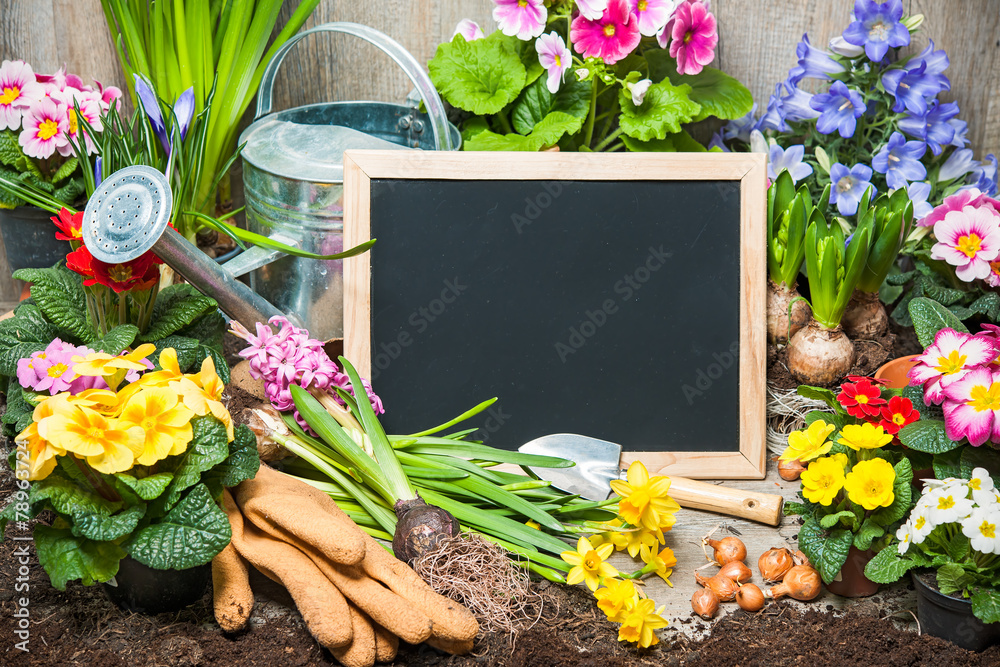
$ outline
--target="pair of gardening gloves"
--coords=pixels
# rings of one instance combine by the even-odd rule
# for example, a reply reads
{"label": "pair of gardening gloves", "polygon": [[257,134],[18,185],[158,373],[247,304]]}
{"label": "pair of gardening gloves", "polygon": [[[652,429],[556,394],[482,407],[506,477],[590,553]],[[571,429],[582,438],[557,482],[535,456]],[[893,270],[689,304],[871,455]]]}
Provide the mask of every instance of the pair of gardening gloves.
{"label": "pair of gardening gloves", "polygon": [[395,658],[399,639],[412,644],[426,643],[453,654],[469,653],[478,630],[477,621],[465,607],[433,591],[416,573],[364,532],[324,493],[302,482],[263,465],[255,478],[223,493],[223,502],[232,527],[232,542],[212,561],[216,619],[225,631],[237,631],[246,625],[253,603],[246,562],[288,590],[312,635],[347,667],[366,667]]}

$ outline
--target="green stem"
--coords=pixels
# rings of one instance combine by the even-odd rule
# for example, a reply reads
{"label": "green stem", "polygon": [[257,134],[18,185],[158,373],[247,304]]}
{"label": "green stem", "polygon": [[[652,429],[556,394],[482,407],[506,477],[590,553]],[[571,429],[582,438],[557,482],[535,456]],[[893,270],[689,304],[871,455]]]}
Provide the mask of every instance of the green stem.
{"label": "green stem", "polygon": [[510,134],[515,133],[511,125],[504,112],[501,111],[497,113],[495,117],[499,122],[502,128],[506,134]]}
{"label": "green stem", "polygon": [[608,135],[604,140],[597,144],[594,148],[594,152],[602,151],[615,141],[622,132],[621,128],[619,127]]}
{"label": "green stem", "polygon": [[595,77],[592,87],[589,113],[585,128],[585,134],[584,145],[590,146],[593,136],[594,125],[596,116],[596,101],[598,94],[598,87],[600,83]]}
{"label": "green stem", "polygon": [[75,456],[69,456],[76,466],[79,468],[93,488],[100,496],[106,500],[113,502],[119,502],[122,500],[119,494],[115,490],[110,487],[99,477],[94,477],[94,471],[81,460]]}

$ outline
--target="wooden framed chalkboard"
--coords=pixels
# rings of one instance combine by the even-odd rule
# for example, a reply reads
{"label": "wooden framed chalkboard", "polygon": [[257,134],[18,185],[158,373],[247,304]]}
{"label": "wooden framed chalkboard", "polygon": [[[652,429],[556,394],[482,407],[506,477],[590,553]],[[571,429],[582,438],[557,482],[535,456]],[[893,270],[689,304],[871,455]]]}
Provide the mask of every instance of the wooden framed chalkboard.
{"label": "wooden framed chalkboard", "polygon": [[765,405],[766,173],[764,156],[749,154],[613,154],[350,151],[345,153],[345,244],[378,238],[371,252],[345,260],[345,352],[381,395],[387,411],[382,420],[389,433],[411,433],[443,422],[493,395],[500,399],[478,422],[478,436],[491,445],[513,449],[533,438],[559,432],[578,433],[622,444],[624,464],[640,458],[652,472],[702,478],[760,478],[765,472]]}

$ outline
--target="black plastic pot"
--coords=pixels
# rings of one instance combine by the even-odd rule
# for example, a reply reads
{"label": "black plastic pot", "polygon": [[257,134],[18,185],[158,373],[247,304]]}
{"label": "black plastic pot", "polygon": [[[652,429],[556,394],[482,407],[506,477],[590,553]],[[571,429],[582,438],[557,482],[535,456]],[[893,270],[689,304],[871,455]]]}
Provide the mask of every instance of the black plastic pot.
{"label": "black plastic pot", "polygon": [[922,632],[951,641],[962,648],[974,651],[981,651],[1000,642],[1000,623],[985,624],[973,615],[971,601],[946,596],[923,580],[922,575],[926,576],[926,572],[911,572],[911,577],[916,588],[918,603],[918,618]]}
{"label": "black plastic pot", "polygon": [[52,214],[42,209],[31,206],[22,206],[12,209],[0,209],[0,230],[6,250],[8,266],[12,272],[24,268],[48,268],[64,258],[72,249],[69,242],[54,239],[57,228],[51,221]]}
{"label": "black plastic pot", "polygon": [[127,556],[120,562],[119,570],[114,579],[115,586],[108,582],[102,584],[109,599],[124,610],[140,613],[153,614],[177,611],[201,599],[208,588],[211,578],[211,563],[184,570],[160,570],[151,568]]}

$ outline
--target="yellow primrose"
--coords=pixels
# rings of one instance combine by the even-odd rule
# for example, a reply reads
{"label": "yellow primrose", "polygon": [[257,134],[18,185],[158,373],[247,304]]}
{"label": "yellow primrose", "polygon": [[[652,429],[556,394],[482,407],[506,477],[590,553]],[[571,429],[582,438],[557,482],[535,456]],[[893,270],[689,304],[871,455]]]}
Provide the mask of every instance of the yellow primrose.
{"label": "yellow primrose", "polygon": [[618,576],[618,570],[604,561],[610,556],[614,549],[612,543],[605,543],[595,548],[586,537],[579,537],[576,551],[565,551],[561,553],[561,557],[564,561],[573,566],[569,572],[566,579],[568,584],[574,585],[583,581],[591,591],[595,591],[602,578],[609,579]]}
{"label": "yellow primrose", "polygon": [[94,352],[83,357],[75,356],[71,359],[75,364],[74,371],[78,376],[101,377],[114,374],[120,370],[132,370],[143,371],[147,370],[147,366],[141,362],[155,350],[155,346],[147,343],[139,346],[132,352],[116,356],[103,352]]}
{"label": "yellow primrose", "polygon": [[654,630],[668,626],[668,622],[661,617],[664,607],[655,611],[655,602],[647,598],[635,601],[628,609],[619,631],[619,641],[627,641],[636,643],[644,649],[659,642]]}
{"label": "yellow primrose", "polygon": [[800,479],[802,487],[802,496],[811,502],[827,506],[831,504],[844,485],[844,463],[847,457],[841,454],[833,457],[823,457],[811,462],[806,470],[802,472]]}
{"label": "yellow primrose", "polygon": [[140,427],[123,423],[115,419],[110,419],[90,408],[73,405],[39,421],[38,432],[41,437],[55,445],[87,459],[89,465],[100,472],[110,474],[125,471],[132,467],[135,459],[142,451],[142,445],[145,435]]}
{"label": "yellow primrose", "polygon": [[170,383],[179,380],[184,377],[180,370],[175,348],[166,348],[161,351],[159,358],[159,366],[161,370],[148,372],[143,375],[137,383],[143,386],[148,386],[159,387],[166,386]]}
{"label": "yellow primrose", "polygon": [[889,444],[893,439],[893,435],[885,432],[884,427],[866,423],[859,425],[847,425],[842,429],[839,443],[857,451],[864,449],[875,449]]}
{"label": "yellow primrose", "polygon": [[660,551],[658,554],[649,547],[643,546],[640,552],[640,556],[647,565],[642,571],[653,572],[659,576],[671,587],[674,587],[669,577],[672,573],[672,568],[677,564],[677,560],[671,548],[667,547]]}
{"label": "yellow primrose", "polygon": [[119,395],[108,389],[86,389],[77,394],[73,395],[66,394],[68,402],[83,407],[91,408],[107,416],[111,416],[116,414],[120,408]]}
{"label": "yellow primrose", "polygon": [[779,458],[783,461],[798,460],[802,462],[808,461],[824,455],[832,448],[833,443],[827,439],[835,429],[835,425],[829,425],[821,420],[816,420],[806,429],[792,432],[788,438],[788,446]]}
{"label": "yellow primrose", "polygon": [[619,622],[623,620],[629,603],[634,602],[637,596],[637,592],[634,585],[631,581],[615,579],[605,579],[602,587],[593,592],[598,601],[597,605],[599,609],[605,613],[608,619],[613,622]]}
{"label": "yellow primrose", "polygon": [[893,466],[886,460],[879,458],[858,462],[846,476],[844,485],[848,493],[848,498],[868,510],[873,510],[879,507],[886,507],[892,504],[894,500],[893,486],[895,478],[895,472]]}
{"label": "yellow primrose", "polygon": [[53,415],[59,408],[66,409],[66,395],[62,394],[44,400],[36,406],[33,412],[33,422],[15,438],[15,442],[18,447],[24,447],[28,454],[28,479],[32,481],[43,479],[51,473],[57,462],[55,457],[67,454],[65,449],[42,438],[38,432],[38,422]]}
{"label": "yellow primrose", "polygon": [[[182,399],[184,406],[191,410],[195,415],[202,416],[211,414],[226,426],[228,440],[232,441],[234,437],[234,425],[231,415],[225,406],[200,386],[187,377],[182,378],[169,384],[169,389],[177,393]],[[218,394],[221,398],[221,389]]]}
{"label": "yellow primrose", "polygon": [[649,477],[647,469],[640,461],[635,461],[629,467],[627,474],[627,481],[613,479],[610,484],[615,493],[621,497],[619,504],[619,515],[625,522],[651,530],[664,529],[669,530],[674,522],[673,514],[681,508],[669,495],[670,478],[666,476]]}
{"label": "yellow primrose", "polygon": [[190,422],[194,413],[180,401],[179,395],[170,389],[162,387],[148,387],[137,393],[125,404],[120,418],[123,423],[140,427],[144,435],[143,443],[137,458],[139,464],[150,465],[168,456],[183,453],[194,435]]}

